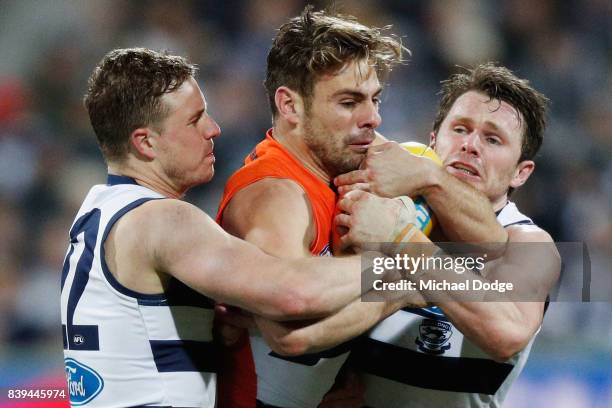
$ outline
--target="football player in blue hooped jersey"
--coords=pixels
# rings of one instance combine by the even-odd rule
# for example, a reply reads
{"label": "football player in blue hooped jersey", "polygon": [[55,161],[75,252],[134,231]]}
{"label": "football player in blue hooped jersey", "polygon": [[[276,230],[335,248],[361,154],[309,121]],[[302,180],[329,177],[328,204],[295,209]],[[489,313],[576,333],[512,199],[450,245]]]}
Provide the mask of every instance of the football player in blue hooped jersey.
{"label": "football player in blue hooped jersey", "polygon": [[[433,210],[446,237],[457,242],[507,242],[501,259],[506,261],[514,275],[528,269],[532,274],[532,284],[544,289],[543,296],[516,302],[468,302],[449,291],[447,301],[435,302],[433,307],[400,310],[374,328],[355,355],[355,364],[363,375],[366,387],[366,405],[374,407],[500,407],[512,383],[522,370],[543,318],[546,294],[559,275],[560,260],[549,234],[539,228],[508,199],[511,192],[525,183],[535,168],[533,159],[542,143],[547,99],[506,68],[488,63],[454,76],[443,82],[440,105],[431,136],[431,145],[443,162],[442,169],[425,159],[408,154],[396,143],[387,143],[369,149],[364,168],[341,176],[335,180],[340,192],[347,195],[338,205],[348,213],[337,217],[338,224],[351,228],[351,234],[346,236],[345,243],[361,244],[366,238],[376,240],[374,230],[382,228],[380,218],[374,220],[362,211],[385,213],[386,197],[422,195]],[[475,205],[482,207],[482,199],[475,201],[468,199],[476,191],[490,203],[488,213],[497,219],[497,229],[473,220]],[[545,243],[536,264],[523,256],[513,243]],[[432,272],[428,278],[443,277]]]}
{"label": "football player in blue hooped jersey", "polygon": [[[66,373],[72,406],[110,407],[157,406],[214,407],[216,403],[216,371],[218,354],[212,341],[213,299],[240,307],[271,319],[288,320],[321,317],[333,312],[360,297],[360,257],[341,259],[326,258],[280,259],[266,254],[255,246],[227,234],[206,214],[180,199],[189,188],[210,181],[214,172],[213,140],[220,135],[219,125],[208,115],[206,101],[194,77],[196,68],[183,58],[140,48],[114,50],[105,56],[90,77],[85,104],[109,171],[107,184],[92,187],[78,212],[69,234],[70,241],[61,276],[61,312]],[[253,284],[253,273],[261,279]]]}

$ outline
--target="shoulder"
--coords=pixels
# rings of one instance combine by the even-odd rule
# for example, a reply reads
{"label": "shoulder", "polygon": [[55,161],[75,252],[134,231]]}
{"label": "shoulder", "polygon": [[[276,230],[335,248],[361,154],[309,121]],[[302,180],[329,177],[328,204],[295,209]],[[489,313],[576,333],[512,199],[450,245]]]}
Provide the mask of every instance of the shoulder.
{"label": "shoulder", "polygon": [[250,185],[236,194],[228,204],[223,215],[223,228],[231,234],[247,240],[274,254],[279,249],[284,254],[294,254],[304,255],[309,248],[314,237],[314,222],[310,203],[303,189],[294,181],[287,179],[266,178]]}
{"label": "shoulder", "polygon": [[290,179],[278,178],[265,178],[253,183],[239,191],[231,200],[225,212],[225,217],[232,216],[230,215],[238,209],[243,215],[267,213],[281,215],[286,212],[290,212],[300,214],[308,214],[309,210],[309,200],[303,188],[296,182]]}
{"label": "shoulder", "polygon": [[119,220],[114,228],[117,235],[125,237],[131,237],[142,242],[148,242],[154,246],[160,246],[178,237],[186,237],[192,232],[199,231],[206,231],[217,226],[214,221],[201,210],[192,204],[176,199],[162,199],[149,201],[130,211]]}

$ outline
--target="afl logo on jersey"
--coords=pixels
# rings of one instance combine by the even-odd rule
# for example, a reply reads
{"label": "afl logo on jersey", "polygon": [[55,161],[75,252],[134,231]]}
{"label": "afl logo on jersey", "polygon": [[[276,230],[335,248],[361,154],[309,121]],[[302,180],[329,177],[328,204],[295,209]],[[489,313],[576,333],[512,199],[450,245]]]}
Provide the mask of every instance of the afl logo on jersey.
{"label": "afl logo on jersey", "polygon": [[85,338],[83,335],[77,334],[73,336],[73,343],[76,345],[81,345],[85,343]]}
{"label": "afl logo on jersey", "polygon": [[100,375],[93,369],[71,358],[65,358],[65,369],[70,399],[71,406],[80,406],[86,404],[96,397],[102,390],[104,386],[104,382]]}
{"label": "afl logo on jersey", "polygon": [[452,346],[448,342],[452,335],[452,326],[449,324],[438,320],[424,319],[420,325],[419,330],[419,336],[415,341],[420,351],[430,354],[442,354]]}

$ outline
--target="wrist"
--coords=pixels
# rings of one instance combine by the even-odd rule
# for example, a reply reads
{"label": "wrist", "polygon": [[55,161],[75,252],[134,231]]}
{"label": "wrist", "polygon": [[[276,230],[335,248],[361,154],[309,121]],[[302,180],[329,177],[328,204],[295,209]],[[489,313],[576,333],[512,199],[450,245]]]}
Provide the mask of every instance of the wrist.
{"label": "wrist", "polygon": [[425,174],[424,180],[425,180],[424,184],[418,192],[418,196],[419,195],[423,196],[426,200],[433,195],[442,190],[442,187],[444,182],[444,178],[448,175],[442,167],[436,165],[432,165]]}

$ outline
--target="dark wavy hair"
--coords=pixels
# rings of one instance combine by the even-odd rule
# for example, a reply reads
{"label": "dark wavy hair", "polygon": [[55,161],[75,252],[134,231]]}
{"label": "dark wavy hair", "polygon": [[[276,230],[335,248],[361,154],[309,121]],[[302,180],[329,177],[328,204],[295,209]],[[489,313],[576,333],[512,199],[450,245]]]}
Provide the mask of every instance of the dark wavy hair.
{"label": "dark wavy hair", "polygon": [[447,80],[442,81],[441,96],[437,114],[432,128],[436,134],[441,125],[457,98],[469,91],[476,91],[485,94],[492,100],[504,101],[514,107],[521,115],[524,127],[521,149],[521,155],[519,161],[528,160],[534,158],[542,144],[544,131],[546,124],[546,109],[549,102],[548,98],[531,87],[527,80],[518,78],[513,72],[506,68],[490,62],[479,65],[472,69],[466,69],[466,72],[453,75]]}

